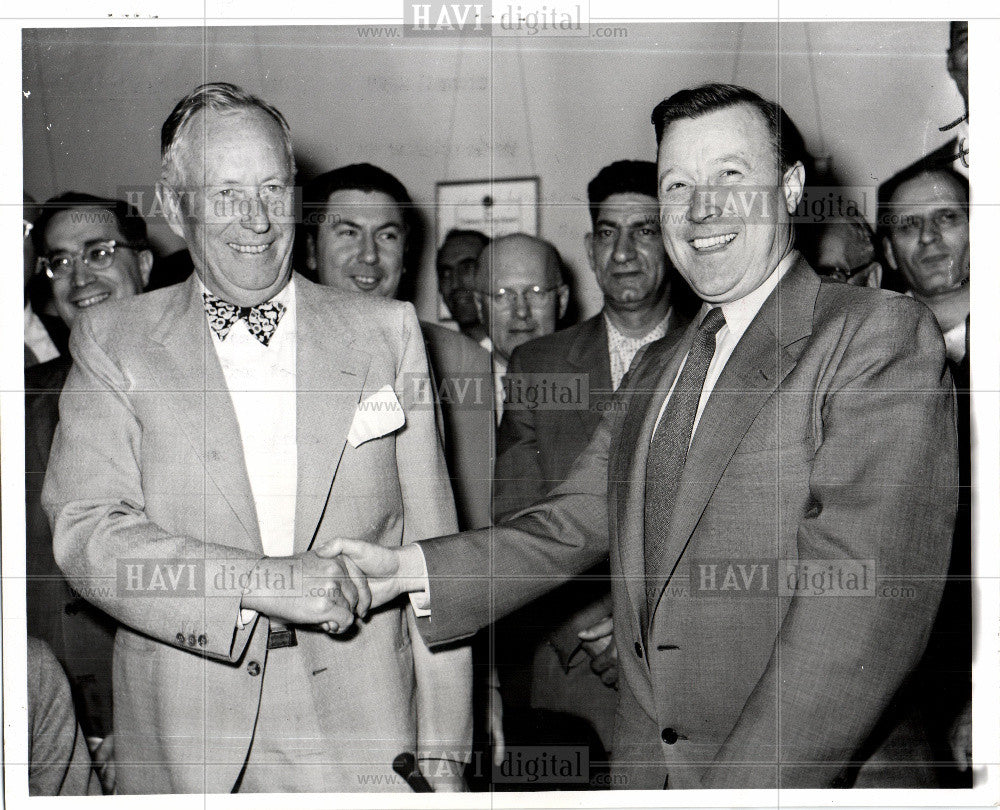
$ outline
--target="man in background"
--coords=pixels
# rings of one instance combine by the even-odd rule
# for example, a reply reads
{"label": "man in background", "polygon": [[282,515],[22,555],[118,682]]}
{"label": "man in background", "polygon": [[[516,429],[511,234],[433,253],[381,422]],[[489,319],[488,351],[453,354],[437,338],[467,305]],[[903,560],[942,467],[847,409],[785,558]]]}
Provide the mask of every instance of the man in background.
{"label": "man in background", "polygon": [[475,299],[475,277],[477,260],[490,240],[479,231],[454,229],[449,231],[437,253],[436,262],[439,294],[451,317],[466,336],[479,344],[486,336],[486,332],[480,321]]}
{"label": "man in background", "polygon": [[[67,672],[80,723],[88,739],[99,740],[112,733],[112,648],[115,624],[111,618],[69,587],[53,557],[51,530],[41,505],[41,493],[54,434],[59,420],[58,401],[73,361],[67,353],[25,371],[25,464],[26,482],[27,620],[29,633],[47,642]],[[55,307],[62,321],[72,330],[82,313],[112,301],[123,301],[142,292],[149,278],[153,263],[145,222],[136,209],[123,200],[108,199],[70,191],[47,200],[32,232],[40,267],[48,281]]]}
{"label": "man in background", "polygon": [[[303,193],[306,228],[305,265],[320,283],[342,291],[395,298],[407,269],[408,249],[419,223],[409,192],[395,176],[371,164],[353,164],[324,173],[305,186]],[[432,383],[442,413],[445,454],[454,489],[460,529],[489,526],[493,420],[489,354],[466,336],[424,320],[420,324],[432,372]],[[462,238],[455,241],[455,250],[476,240]]]}
{"label": "man in background", "polygon": [[[972,653],[971,564],[971,436],[970,421],[970,264],[969,187],[967,178],[949,166],[930,167],[925,164],[906,169],[885,182],[879,191],[884,252],[890,267],[900,278],[900,288],[932,310],[943,335],[948,363],[958,393],[959,459],[960,497],[947,584],[926,655],[918,672],[929,730],[942,787],[966,786],[971,775],[971,675]],[[950,760],[959,771],[946,765]]]}
{"label": "man in background", "polygon": [[554,332],[558,322],[565,314],[569,301],[569,289],[564,280],[561,260],[555,247],[547,241],[521,233],[495,238],[481,254],[477,264],[475,297],[480,319],[489,334],[483,345],[491,352],[492,358],[498,423],[503,411],[503,380],[513,350],[519,345]]}

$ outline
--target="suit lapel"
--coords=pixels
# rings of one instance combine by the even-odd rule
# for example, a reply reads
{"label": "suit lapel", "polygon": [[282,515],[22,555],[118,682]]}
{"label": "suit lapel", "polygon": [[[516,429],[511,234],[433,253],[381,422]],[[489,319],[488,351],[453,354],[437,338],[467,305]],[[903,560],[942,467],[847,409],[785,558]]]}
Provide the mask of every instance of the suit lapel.
{"label": "suit lapel", "polygon": [[617,546],[628,595],[637,614],[643,616],[645,611],[644,529],[645,473],[651,437],[662,402],[693,339],[695,328],[678,330],[651,344],[622,392],[625,401],[621,410],[625,415],[610,455],[612,462],[610,486],[616,517]]}
{"label": "suit lapel", "polygon": [[798,354],[788,348],[811,334],[813,310],[820,282],[804,260],[799,259],[768,298],[740,340],[715,386],[696,429],[676,500],[667,549],[652,575],[663,582],[659,595],[675,569],[716,486],[737,447],[763,406],[795,365]]}
{"label": "suit lapel", "polygon": [[229,391],[212,342],[212,337],[205,317],[198,279],[194,276],[174,290],[174,298],[165,308],[164,315],[150,333],[152,350],[142,355],[150,376],[161,383],[157,388],[164,401],[164,412],[173,414],[181,424],[180,433],[186,437],[193,451],[245,530],[248,548],[262,549],[257,516],[245,464],[241,435]]}
{"label": "suit lapel", "polygon": [[[576,337],[567,354],[566,361],[571,370],[588,374],[590,396],[593,401],[597,397],[604,399],[610,396],[611,384],[610,360],[608,353],[606,328],[603,315],[599,314],[587,322]],[[586,436],[592,436],[604,412],[595,407],[575,409],[580,421]]]}
{"label": "suit lapel", "polygon": [[326,507],[333,481],[343,453],[348,433],[364,388],[371,356],[352,346],[355,338],[343,325],[348,321],[340,309],[341,303],[332,295],[317,295],[317,287],[301,277],[296,278],[296,316],[297,320],[296,377],[297,390],[296,421],[296,439],[298,452],[295,536],[295,552],[301,552],[311,546]]}

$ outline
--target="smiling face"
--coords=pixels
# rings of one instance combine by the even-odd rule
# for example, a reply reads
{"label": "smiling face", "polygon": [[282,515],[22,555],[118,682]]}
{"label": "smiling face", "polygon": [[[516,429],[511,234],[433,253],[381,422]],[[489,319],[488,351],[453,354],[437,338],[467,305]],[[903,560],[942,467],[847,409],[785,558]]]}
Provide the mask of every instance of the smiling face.
{"label": "smiling face", "polygon": [[658,219],[658,205],[655,199],[639,193],[613,193],[600,204],[594,231],[586,240],[588,257],[607,306],[615,311],[641,311],[653,308],[667,292],[667,260]]}
{"label": "smiling face", "polygon": [[251,306],[269,299],[283,288],[290,276],[294,228],[292,163],[284,148],[279,125],[264,112],[250,108],[224,114],[206,108],[191,119],[178,155],[183,189],[161,188],[168,199],[166,207],[170,228],[187,242],[197,275],[211,292],[236,305]]}
{"label": "smiling face", "polygon": [[[46,253],[67,252],[75,257],[71,273],[51,279],[53,299],[59,316],[71,329],[81,311],[109,300],[123,299],[140,293],[148,281],[153,259],[150,250],[135,250],[124,247],[125,239],[113,214],[108,211],[96,211],[91,208],[76,208],[56,213],[49,221],[45,229],[44,242]],[[109,268],[95,269],[83,262],[79,256],[86,246],[101,241],[116,241],[118,245]]]}
{"label": "smiling face", "polygon": [[318,274],[320,283],[347,291],[360,292],[391,298],[396,294],[404,268],[404,257],[406,229],[400,205],[386,192],[345,189],[331,193],[324,211],[324,221],[317,226],[316,235],[307,237],[307,265]]}
{"label": "smiling face", "polygon": [[890,264],[902,273],[911,289],[920,297],[931,297],[955,291],[968,284],[970,272],[969,223],[964,192],[953,179],[946,175],[926,173],[901,184],[892,196],[891,203],[893,216],[885,246]]}
{"label": "smiling face", "polygon": [[790,216],[801,198],[804,173],[801,162],[782,173],[764,116],[746,103],[671,122],[661,140],[658,157],[658,174],[661,229],[667,251],[676,268],[700,298],[711,303],[724,303],[745,297],[767,279],[783,256],[791,250],[793,234]]}

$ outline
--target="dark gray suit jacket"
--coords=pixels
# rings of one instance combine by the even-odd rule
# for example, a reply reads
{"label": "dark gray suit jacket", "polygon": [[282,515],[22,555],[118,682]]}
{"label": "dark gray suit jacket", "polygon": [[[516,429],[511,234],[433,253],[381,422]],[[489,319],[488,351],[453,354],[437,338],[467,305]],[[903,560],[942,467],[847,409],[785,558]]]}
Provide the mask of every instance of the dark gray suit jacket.
{"label": "dark gray suit jacket", "polygon": [[[459,639],[610,553],[616,637],[622,667],[613,766],[629,788],[690,787],[821,787],[850,784],[854,767],[876,724],[925,648],[947,568],[957,497],[957,446],[953,388],[945,367],[943,342],[930,311],[902,295],[820,281],[805,261],[799,259],[772,293],[742,337],[713,390],[693,438],[666,547],[654,570],[644,570],[644,471],[656,415],[695,332],[651,345],[567,479],[548,498],[488,532],[473,532],[422,543],[430,578],[431,616],[420,629],[431,643]],[[817,596],[774,579],[786,564],[819,572],[867,571],[866,590],[848,590],[842,576],[838,595]],[[655,577],[659,595],[648,622],[644,624],[646,576]],[[714,590],[702,578],[708,564],[718,565]],[[721,588],[728,572],[739,578],[734,587]]]}

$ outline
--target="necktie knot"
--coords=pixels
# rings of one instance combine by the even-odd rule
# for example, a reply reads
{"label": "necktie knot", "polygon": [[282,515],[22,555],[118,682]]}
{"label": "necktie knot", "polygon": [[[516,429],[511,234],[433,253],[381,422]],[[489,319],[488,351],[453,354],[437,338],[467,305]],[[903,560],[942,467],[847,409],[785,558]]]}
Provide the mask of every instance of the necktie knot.
{"label": "necktie knot", "polygon": [[268,346],[286,308],[281,302],[269,301],[253,306],[239,306],[226,301],[208,292],[202,294],[210,328],[220,341],[224,341],[235,323],[240,319],[244,320],[250,333],[264,346]]}
{"label": "necktie knot", "polygon": [[706,315],[699,328],[700,332],[709,334],[713,336],[726,324],[725,317],[721,307],[712,307]]}

